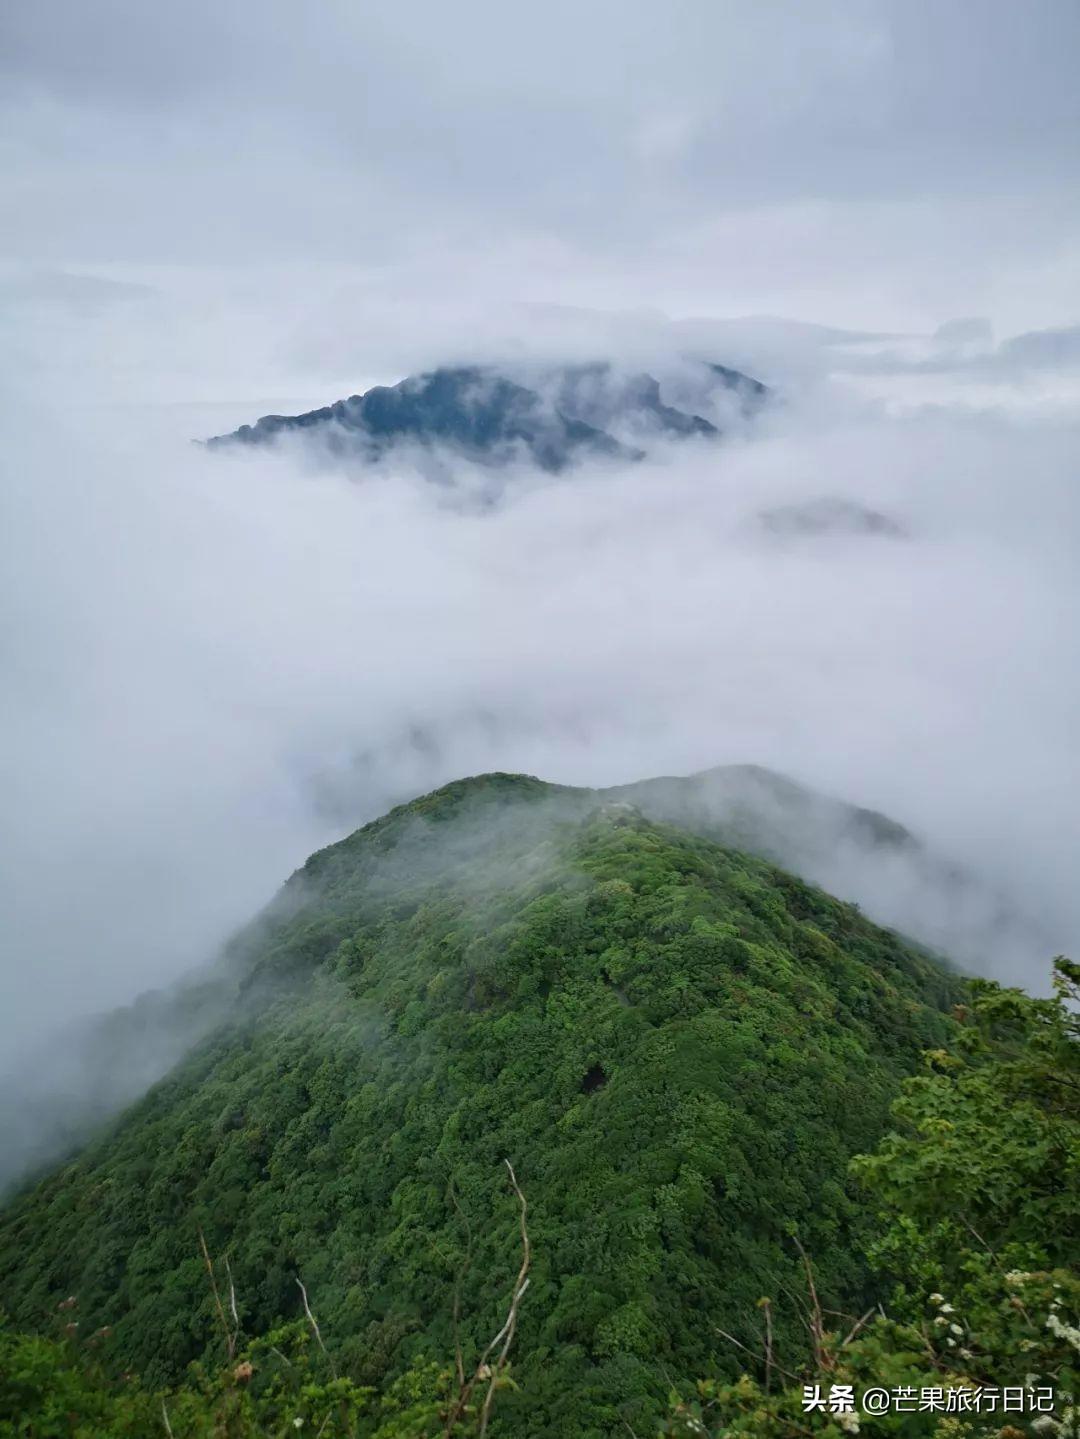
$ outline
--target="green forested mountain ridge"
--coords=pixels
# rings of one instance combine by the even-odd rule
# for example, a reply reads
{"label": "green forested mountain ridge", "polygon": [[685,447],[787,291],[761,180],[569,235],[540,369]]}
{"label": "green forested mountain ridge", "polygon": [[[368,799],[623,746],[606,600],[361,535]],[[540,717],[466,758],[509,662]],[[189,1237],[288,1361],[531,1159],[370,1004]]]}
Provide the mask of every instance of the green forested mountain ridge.
{"label": "green forested mountain ridge", "polygon": [[963,983],[923,952],[768,862],[648,818],[630,803],[499,774],[447,786],[314,855],[231,950],[238,992],[212,1036],[75,1160],[12,1201],[0,1220],[2,1305],[23,1328],[41,1327],[66,1295],[76,1295],[82,1325],[111,1325],[115,1358],[153,1384],[175,1381],[190,1361],[222,1347],[199,1240],[229,1260],[243,1332],[256,1335],[304,1314],[297,1276],[304,1281],[338,1372],[381,1388],[427,1356],[440,1363],[455,1353],[455,1309],[467,1366],[501,1325],[520,1257],[518,1206],[503,1161],[510,1158],[528,1202],[532,1263],[512,1355],[518,1390],[501,1395],[490,1433],[565,1436],[653,1432],[674,1376],[738,1372],[737,1357],[716,1329],[742,1331],[763,1293],[775,1296],[777,1341],[793,1353],[806,1344],[802,1320],[783,1295],[801,1290],[801,1263],[792,1235],[815,1257],[818,1288],[834,1308],[858,1308],[875,1223],[849,1190],[848,1160],[878,1142],[901,1079],[950,1034]]}
{"label": "green forested mountain ridge", "polygon": [[[899,929],[963,967],[979,974],[997,964],[1012,970],[1026,958],[1041,965],[1057,946],[1038,919],[935,853],[902,826],[882,814],[834,799],[765,767],[728,764],[686,776],[656,778],[578,796],[579,803],[631,802],[646,816],[758,855],[844,899],[857,901],[879,923]],[[234,945],[230,952],[164,990],[143,994],[128,1008],[79,1021],[41,1044],[36,1054],[21,1057],[16,1070],[0,1072],[0,1087],[18,1091],[20,1102],[0,1109],[0,1207],[13,1184],[76,1152],[86,1136],[141,1095],[205,1034],[217,1026],[233,992],[241,960]],[[363,797],[343,792],[340,814],[353,813]],[[238,950],[250,950],[250,930]]]}

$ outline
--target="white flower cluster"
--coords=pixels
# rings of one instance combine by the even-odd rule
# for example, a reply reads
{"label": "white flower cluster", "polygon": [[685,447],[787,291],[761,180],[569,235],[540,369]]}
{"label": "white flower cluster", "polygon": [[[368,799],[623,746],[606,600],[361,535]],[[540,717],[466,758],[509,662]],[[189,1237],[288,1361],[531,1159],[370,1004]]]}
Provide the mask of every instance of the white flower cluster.
{"label": "white flower cluster", "polygon": [[[943,1339],[948,1348],[957,1348],[957,1337],[963,1337],[964,1331],[960,1324],[950,1320],[949,1316],[955,1313],[955,1307],[946,1301],[943,1295],[939,1293],[929,1295],[930,1302],[936,1305],[938,1312],[933,1321],[935,1326],[942,1329],[948,1329]],[[961,1349],[961,1353],[968,1357],[968,1351]]]}
{"label": "white flower cluster", "polygon": [[1056,1310],[1060,1301],[1056,1301],[1046,1321],[1046,1326],[1056,1337],[1064,1340],[1080,1353],[1080,1327],[1070,1325],[1062,1321]]}

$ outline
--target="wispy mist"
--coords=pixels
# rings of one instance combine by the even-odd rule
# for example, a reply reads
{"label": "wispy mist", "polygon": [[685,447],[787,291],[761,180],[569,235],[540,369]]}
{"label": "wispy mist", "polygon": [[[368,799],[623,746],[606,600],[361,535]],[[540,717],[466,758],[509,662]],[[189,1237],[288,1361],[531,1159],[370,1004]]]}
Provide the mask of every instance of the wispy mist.
{"label": "wispy mist", "polygon": [[[738,762],[769,766],[841,799],[884,811],[1038,925],[995,934],[981,900],[944,914],[906,861],[887,867],[839,847],[815,876],[990,972],[1038,985],[1051,950],[1079,947],[1080,715],[1077,447],[1080,410],[1077,10],[1065,0],[987,0],[978,16],[923,0],[793,3],[553,6],[530,11],[477,0],[372,11],[332,2],[307,26],[278,2],[148,10],[127,0],[39,7],[17,0],[1,17],[3,432],[0,530],[0,919],[0,1057],[12,1062],[70,1024],[203,965],[308,853],[400,800],[462,775],[500,768],[596,786]],[[556,477],[400,453],[370,471],[291,447],[231,455],[191,444],[267,414],[301,412],[443,362],[533,368],[600,358],[675,378],[686,355],[739,367],[773,387],[774,403],[720,444],[651,445],[642,463],[590,465]],[[122,1090],[171,1051],[165,1034],[134,1056]],[[72,1044],[60,1038],[70,1080],[87,1073]]]}
{"label": "wispy mist", "polygon": [[[1062,949],[1080,932],[1073,877],[1080,851],[1074,796],[1078,765],[1076,421],[1017,400],[988,409],[956,404],[892,410],[827,374],[825,361],[810,385],[780,397],[748,436],[668,446],[637,465],[587,467],[555,479],[511,470],[495,507],[473,504],[478,478],[457,464],[453,485],[428,483],[405,458],[360,476],[309,464],[300,449],[219,456],[188,442],[200,415],[24,403],[8,443],[4,577],[6,600],[4,915],[11,963],[3,973],[6,1044],[14,1045],[82,1012],[107,1008],[202,961],[308,852],[401,799],[460,775],[502,768],[593,786],[741,761],[769,765],[852,802],[875,806],[1038,913]],[[889,517],[901,534],[769,526],[761,514],[825,498]],[[1036,980],[1019,954],[1009,977]]]}

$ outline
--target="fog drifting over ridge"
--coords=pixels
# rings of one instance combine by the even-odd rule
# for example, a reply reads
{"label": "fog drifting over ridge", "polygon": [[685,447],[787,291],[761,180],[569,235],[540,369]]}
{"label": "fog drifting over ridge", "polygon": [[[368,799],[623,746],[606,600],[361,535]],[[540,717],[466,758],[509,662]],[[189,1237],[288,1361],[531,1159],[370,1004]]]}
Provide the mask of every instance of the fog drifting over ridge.
{"label": "fog drifting over ridge", "polygon": [[[1044,917],[1055,947],[1079,949],[1078,514],[1075,466],[1080,405],[1080,194],[1074,182],[1080,103],[1074,75],[1080,12],[1065,0],[986,0],[978,16],[928,0],[631,4],[506,9],[490,0],[373,9],[331,0],[312,24],[275,0],[168,8],[15,1],[0,18],[3,463],[0,598],[3,608],[0,1051],[14,1053],[72,1017],[108,1008],[202,963],[310,851],[399,799],[463,774],[500,767],[593,786],[741,761],[773,766],[840,798],[881,810]],[[510,477],[501,504],[483,508],[491,478],[456,462],[450,491],[423,482],[405,455],[364,480],[310,467],[300,451],[213,456],[189,443],[274,412],[297,413],[439,363],[612,360],[645,369],[687,352],[740,368],[773,386],[778,401],[746,437],[658,450],[640,465]],[[1036,983],[1040,955],[993,955],[994,971]]]}
{"label": "fog drifting over ridge", "polygon": [[[62,406],[25,390],[8,448],[4,569],[7,656],[3,910],[14,963],[3,971],[4,1044],[28,1043],[66,1019],[126,1001],[204,961],[227,931],[251,915],[305,855],[400,800],[462,775],[502,768],[593,787],[741,761],[774,767],[840,798],[881,810],[1039,915],[1058,949],[1076,945],[1080,915],[1072,879],[1080,854],[1074,793],[1079,761],[1076,419],[1071,406],[1016,381],[999,387],[996,404],[889,405],[852,384],[849,341],[791,358],[800,375],[743,437],[663,446],[640,464],[584,466],[558,478],[512,471],[494,508],[474,503],[491,478],[457,462],[451,488],[423,481],[407,456],[359,476],[309,465],[300,449],[220,456],[189,443],[219,407]],[[841,533],[773,534],[760,514],[826,497],[885,514],[902,526],[903,538]],[[1042,983],[1049,955],[988,956],[988,968],[1012,980]],[[552,338],[540,324],[536,344],[547,357]]]}

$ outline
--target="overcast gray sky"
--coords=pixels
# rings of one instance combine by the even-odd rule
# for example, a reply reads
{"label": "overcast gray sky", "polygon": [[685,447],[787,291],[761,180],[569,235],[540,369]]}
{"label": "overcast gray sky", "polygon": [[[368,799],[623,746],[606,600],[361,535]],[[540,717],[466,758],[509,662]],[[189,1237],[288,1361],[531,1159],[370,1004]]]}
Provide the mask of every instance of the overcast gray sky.
{"label": "overcast gray sky", "polygon": [[604,306],[653,305],[678,314],[770,312],[869,328],[924,328],[959,314],[987,315],[1006,332],[1054,325],[1080,311],[1080,186],[1078,180],[1080,9],[1072,0],[744,0],[590,0],[518,5],[497,1],[287,4],[277,0],[189,0],[185,5],[148,5],[136,0],[11,0],[2,8],[4,249],[13,262],[160,279],[166,267],[339,266],[378,293],[551,301]]}

